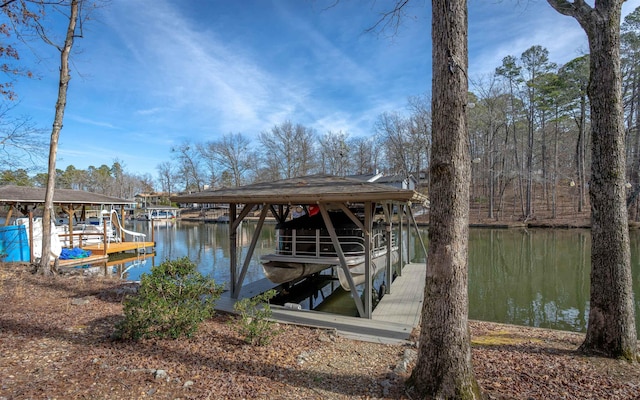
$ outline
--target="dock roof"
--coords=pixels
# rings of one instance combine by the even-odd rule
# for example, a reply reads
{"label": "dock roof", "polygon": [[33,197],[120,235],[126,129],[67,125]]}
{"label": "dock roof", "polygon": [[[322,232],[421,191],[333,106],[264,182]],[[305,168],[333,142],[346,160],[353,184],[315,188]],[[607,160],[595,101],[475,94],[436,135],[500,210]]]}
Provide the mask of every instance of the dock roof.
{"label": "dock roof", "polygon": [[[53,203],[58,204],[100,205],[127,205],[133,203],[132,201],[121,199],[100,194],[83,191],[67,189],[55,189]],[[39,204],[45,202],[46,188],[27,187],[21,186],[6,185],[0,187],[0,203],[11,204]]]}
{"label": "dock roof", "polygon": [[270,204],[312,204],[318,202],[328,203],[333,202],[350,202],[355,203],[373,201],[379,202],[386,201],[393,201],[423,203],[427,202],[427,197],[413,190],[401,189],[388,185],[364,181],[352,178],[323,175],[311,175],[272,182],[258,183],[241,187],[199,192],[171,197],[172,201],[183,203],[202,203],[257,204],[261,203]]}

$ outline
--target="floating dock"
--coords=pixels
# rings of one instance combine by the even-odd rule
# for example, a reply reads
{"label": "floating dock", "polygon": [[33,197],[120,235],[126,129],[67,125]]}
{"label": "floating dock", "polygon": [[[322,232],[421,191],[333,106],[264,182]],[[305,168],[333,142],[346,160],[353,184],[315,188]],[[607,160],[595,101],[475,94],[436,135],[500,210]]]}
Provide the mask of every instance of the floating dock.
{"label": "floating dock", "polygon": [[106,247],[103,243],[87,245],[83,245],[82,249],[91,251],[93,255],[108,255],[108,254],[125,252],[134,250],[140,253],[146,252],[148,248],[152,248],[156,246],[154,242],[142,242],[132,241],[130,242],[119,242],[107,243]]}
{"label": "floating dock", "polygon": [[70,268],[85,265],[102,264],[106,264],[108,260],[108,255],[90,255],[92,256],[82,258],[74,259],[62,260],[58,260],[58,267],[65,268]]}

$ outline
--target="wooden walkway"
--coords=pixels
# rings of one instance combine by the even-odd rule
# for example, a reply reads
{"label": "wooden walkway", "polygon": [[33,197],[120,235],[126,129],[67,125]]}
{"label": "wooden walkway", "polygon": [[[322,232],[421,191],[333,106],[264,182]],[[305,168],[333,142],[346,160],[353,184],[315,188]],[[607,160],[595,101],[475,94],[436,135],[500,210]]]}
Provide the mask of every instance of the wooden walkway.
{"label": "wooden walkway", "polygon": [[[408,340],[413,329],[419,325],[422,306],[426,268],[425,264],[407,264],[403,270],[402,275],[396,278],[391,287],[391,293],[384,296],[374,311],[372,319],[345,316],[309,310],[299,310],[275,305],[271,305],[273,319],[283,323],[289,323],[322,329],[335,330],[338,335],[352,339],[387,344],[401,343]],[[269,282],[265,279],[242,287],[240,298],[250,297],[260,293],[269,288]],[[229,292],[225,292],[216,304],[216,310],[232,313],[235,300],[229,297]]]}
{"label": "wooden walkway", "polygon": [[394,281],[391,287],[391,293],[385,295],[373,311],[372,316],[373,320],[392,322],[415,326],[419,325],[421,316],[426,275],[426,264],[409,263],[402,269],[402,275],[397,277]]}
{"label": "wooden walkway", "polygon": [[[147,250],[148,247],[153,247],[154,242],[126,242],[122,243],[112,243],[108,244],[106,255],[103,245],[90,245],[82,247],[85,250],[90,250],[92,254],[88,257],[76,259],[58,260],[58,267],[69,268],[85,265],[104,264],[105,267],[122,264],[140,259],[145,259],[156,254],[152,251]],[[109,258],[108,254],[128,251],[130,250],[138,250],[135,255],[130,257],[109,262]],[[146,250],[140,253],[140,249]]]}
{"label": "wooden walkway", "polygon": [[95,255],[101,255],[124,252],[134,250],[140,251],[155,247],[155,242],[136,242],[132,241],[130,242],[118,242],[108,243],[105,252],[105,247],[102,243],[89,245],[86,245],[82,247],[85,250],[89,250]]}
{"label": "wooden walkway", "polygon": [[65,268],[69,268],[84,265],[91,265],[101,263],[106,263],[108,259],[108,255],[91,255],[91,256],[83,258],[78,259],[58,260],[58,267]]}

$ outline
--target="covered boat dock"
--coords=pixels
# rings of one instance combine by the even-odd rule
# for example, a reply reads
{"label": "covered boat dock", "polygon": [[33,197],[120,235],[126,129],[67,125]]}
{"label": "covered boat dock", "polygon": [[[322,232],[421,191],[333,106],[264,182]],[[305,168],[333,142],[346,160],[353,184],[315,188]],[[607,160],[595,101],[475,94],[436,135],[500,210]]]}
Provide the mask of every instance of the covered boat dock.
{"label": "covered boat dock", "polygon": [[[95,207],[109,212],[113,209],[120,209],[119,215],[122,220],[114,221],[118,228],[125,231],[122,227],[124,225],[125,207],[131,205],[132,201],[125,200],[96,193],[67,189],[55,189],[53,201],[55,207],[65,214],[69,227],[69,243],[73,246],[75,242],[73,230],[73,221],[79,211],[79,220],[87,220],[89,211],[87,207]],[[25,217],[29,217],[29,227],[33,226],[34,210],[44,205],[46,189],[41,188],[6,185],[0,187],[0,204],[8,206],[8,211],[5,220],[5,226],[9,224],[16,211]],[[121,252],[133,249],[148,248],[155,247],[155,243],[139,240],[125,241],[125,235],[122,233],[122,240],[117,243],[108,241],[105,231],[102,243],[84,247],[84,249],[91,250],[95,256],[99,256],[100,260],[92,260],[96,262],[105,260],[110,253]],[[33,232],[29,232],[29,240],[32,242]],[[82,241],[77,237],[79,246],[82,246]],[[33,261],[33,251],[31,250],[30,260]],[[29,243],[29,247],[33,250],[33,243]]]}
{"label": "covered boat dock", "polygon": [[[413,228],[421,246],[426,248],[418,231],[411,207],[412,204],[427,204],[427,197],[415,191],[351,178],[326,175],[314,175],[265,183],[259,183],[241,187],[199,192],[174,197],[170,200],[186,205],[194,203],[203,204],[223,203],[229,204],[230,266],[229,296],[232,301],[248,294],[255,295],[255,290],[251,290],[247,287],[266,286],[258,281],[244,286],[244,281],[267,214],[271,213],[278,223],[284,223],[290,216],[294,209],[300,206],[307,207],[311,205],[318,207],[337,253],[342,271],[349,281],[350,291],[360,317],[371,319],[373,315],[371,264],[371,234],[374,218],[382,218],[385,225],[389,244],[392,233],[395,229],[400,244],[399,269],[392,271],[391,261],[387,263],[386,276],[402,276],[403,267],[410,262],[409,255],[408,240],[402,240],[409,237]],[[347,264],[329,214],[329,210],[342,210],[363,231],[366,257],[364,290],[361,299]],[[255,211],[260,212],[256,228],[247,253],[242,260],[238,247],[238,228],[248,215]],[[354,215],[349,208],[356,204],[362,206],[364,211],[362,220]],[[395,290],[390,283],[385,290],[387,295]],[[380,216],[374,213],[379,209],[384,210]],[[422,298],[422,290],[414,296]]]}

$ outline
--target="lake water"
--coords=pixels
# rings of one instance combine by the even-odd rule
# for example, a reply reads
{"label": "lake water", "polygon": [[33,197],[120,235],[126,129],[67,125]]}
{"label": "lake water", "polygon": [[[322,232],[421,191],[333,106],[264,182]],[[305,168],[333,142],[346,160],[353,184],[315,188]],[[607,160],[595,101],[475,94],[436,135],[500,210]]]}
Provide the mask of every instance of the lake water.
{"label": "lake water", "polygon": [[[581,332],[585,332],[588,319],[590,254],[590,234],[589,230],[515,229],[471,229],[469,244],[469,317],[473,319]],[[197,264],[202,272],[211,276],[218,282],[229,282],[229,245],[227,224],[206,224],[177,221],[156,223],[153,229],[156,242],[156,256],[140,266],[131,268],[126,275],[128,279],[137,280],[142,273],[164,260],[187,256]],[[265,224],[244,283],[264,278],[259,262],[260,255],[271,253],[275,247],[274,225]],[[636,315],[640,316],[640,231],[630,231],[631,249],[636,299]],[[243,223],[239,235],[239,242],[245,255],[256,226],[254,223]],[[151,235],[149,223],[135,221],[127,227]],[[414,262],[425,258],[417,241],[413,240],[412,245]],[[426,241],[426,231],[423,236]]]}

